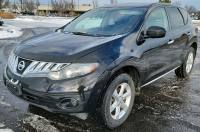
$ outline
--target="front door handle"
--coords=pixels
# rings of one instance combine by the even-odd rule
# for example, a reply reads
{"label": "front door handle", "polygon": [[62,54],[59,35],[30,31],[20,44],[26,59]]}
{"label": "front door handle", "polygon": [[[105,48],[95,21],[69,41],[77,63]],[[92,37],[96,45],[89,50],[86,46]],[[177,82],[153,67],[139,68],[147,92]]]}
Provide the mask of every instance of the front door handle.
{"label": "front door handle", "polygon": [[168,44],[170,44],[174,43],[174,40],[169,40]]}
{"label": "front door handle", "polygon": [[191,34],[191,32],[187,32],[189,33],[186,35],[190,36]]}

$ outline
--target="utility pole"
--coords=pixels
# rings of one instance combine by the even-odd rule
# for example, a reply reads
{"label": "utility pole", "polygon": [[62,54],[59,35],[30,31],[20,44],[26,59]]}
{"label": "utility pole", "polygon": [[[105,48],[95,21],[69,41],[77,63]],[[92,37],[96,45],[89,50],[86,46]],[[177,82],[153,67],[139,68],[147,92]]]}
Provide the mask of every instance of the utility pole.
{"label": "utility pole", "polygon": [[48,1],[48,14],[49,12],[49,0]]}
{"label": "utility pole", "polygon": [[22,4],[21,2],[21,12],[24,12],[22,11],[23,9],[23,0],[21,0]]}
{"label": "utility pole", "polygon": [[78,1],[78,15],[79,13],[79,0]]}
{"label": "utility pole", "polygon": [[[14,6],[16,6],[15,2],[15,0],[14,1]],[[15,8],[15,14],[16,12],[16,7]]]}

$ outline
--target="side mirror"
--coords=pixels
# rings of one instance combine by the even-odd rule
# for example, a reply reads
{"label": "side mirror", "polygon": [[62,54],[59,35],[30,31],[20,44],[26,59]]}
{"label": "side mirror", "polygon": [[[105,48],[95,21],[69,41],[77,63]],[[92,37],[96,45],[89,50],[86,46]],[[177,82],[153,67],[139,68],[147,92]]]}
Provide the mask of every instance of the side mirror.
{"label": "side mirror", "polygon": [[161,38],[165,37],[166,33],[166,30],[164,28],[157,26],[152,26],[148,28],[146,32],[145,38]]}

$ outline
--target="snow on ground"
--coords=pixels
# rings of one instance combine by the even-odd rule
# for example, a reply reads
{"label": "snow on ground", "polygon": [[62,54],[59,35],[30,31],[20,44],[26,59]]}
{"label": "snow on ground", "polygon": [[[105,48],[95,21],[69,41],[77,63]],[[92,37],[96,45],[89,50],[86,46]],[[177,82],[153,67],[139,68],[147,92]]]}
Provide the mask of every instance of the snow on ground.
{"label": "snow on ground", "polygon": [[22,29],[11,25],[3,24],[3,26],[0,26],[0,39],[6,38],[10,38],[17,37],[21,36],[23,32],[21,31]]}
{"label": "snow on ground", "polygon": [[74,17],[52,17],[38,16],[21,16],[16,18],[13,20],[20,21],[24,21],[39,22],[51,23],[55,24],[64,25],[68,23],[74,19]]}
{"label": "snow on ground", "polygon": [[0,124],[0,132],[14,132],[10,129],[6,128],[5,124],[1,123]]}
{"label": "snow on ground", "polygon": [[[9,21],[15,21],[16,23],[11,25],[20,25],[20,23],[25,22],[27,22],[23,24],[27,24],[24,26],[30,25],[33,29],[34,25],[39,25],[40,27],[44,26],[56,27],[60,27],[65,25],[74,19],[73,17],[52,17],[36,16],[21,16],[11,20]],[[22,29],[15,26],[12,26],[7,24],[7,20],[4,20],[4,22],[3,26],[0,26],[0,39],[6,38],[10,38],[17,37],[21,36],[23,32],[22,33]],[[16,24],[17,23],[19,24]]]}
{"label": "snow on ground", "polygon": [[45,118],[41,116],[30,114],[32,116],[27,117],[22,120],[24,124],[28,125],[29,126],[38,132],[38,131],[49,132],[60,132],[59,130],[52,125],[51,126],[51,122]]}
{"label": "snow on ground", "polygon": [[200,23],[200,20],[192,20],[193,23]]}
{"label": "snow on ground", "polygon": [[200,20],[192,20],[192,21],[198,28],[200,31]]}

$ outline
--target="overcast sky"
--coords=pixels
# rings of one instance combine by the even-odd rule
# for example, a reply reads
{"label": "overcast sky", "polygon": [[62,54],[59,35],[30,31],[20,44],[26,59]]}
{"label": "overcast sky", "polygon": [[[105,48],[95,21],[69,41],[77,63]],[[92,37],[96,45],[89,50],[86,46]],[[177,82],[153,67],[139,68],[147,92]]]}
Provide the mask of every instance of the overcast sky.
{"label": "overcast sky", "polygon": [[[189,5],[193,5],[197,7],[198,10],[200,10],[200,0],[172,0],[172,4],[173,3],[176,1],[181,1],[181,3],[184,7],[187,3]],[[149,3],[153,2],[157,2],[160,0],[118,0],[120,4],[121,3],[134,2],[147,2]],[[92,0],[79,0],[79,3],[80,5],[85,4],[92,4]],[[110,0],[98,0],[100,6],[103,6],[105,4],[110,4],[110,2],[109,2]],[[40,0],[41,1],[41,5],[42,4],[48,5],[48,0]],[[78,4],[78,0],[75,0],[76,4],[77,6]],[[52,0],[49,0],[49,5],[50,3],[50,1]],[[18,0],[14,0],[16,1]]]}

